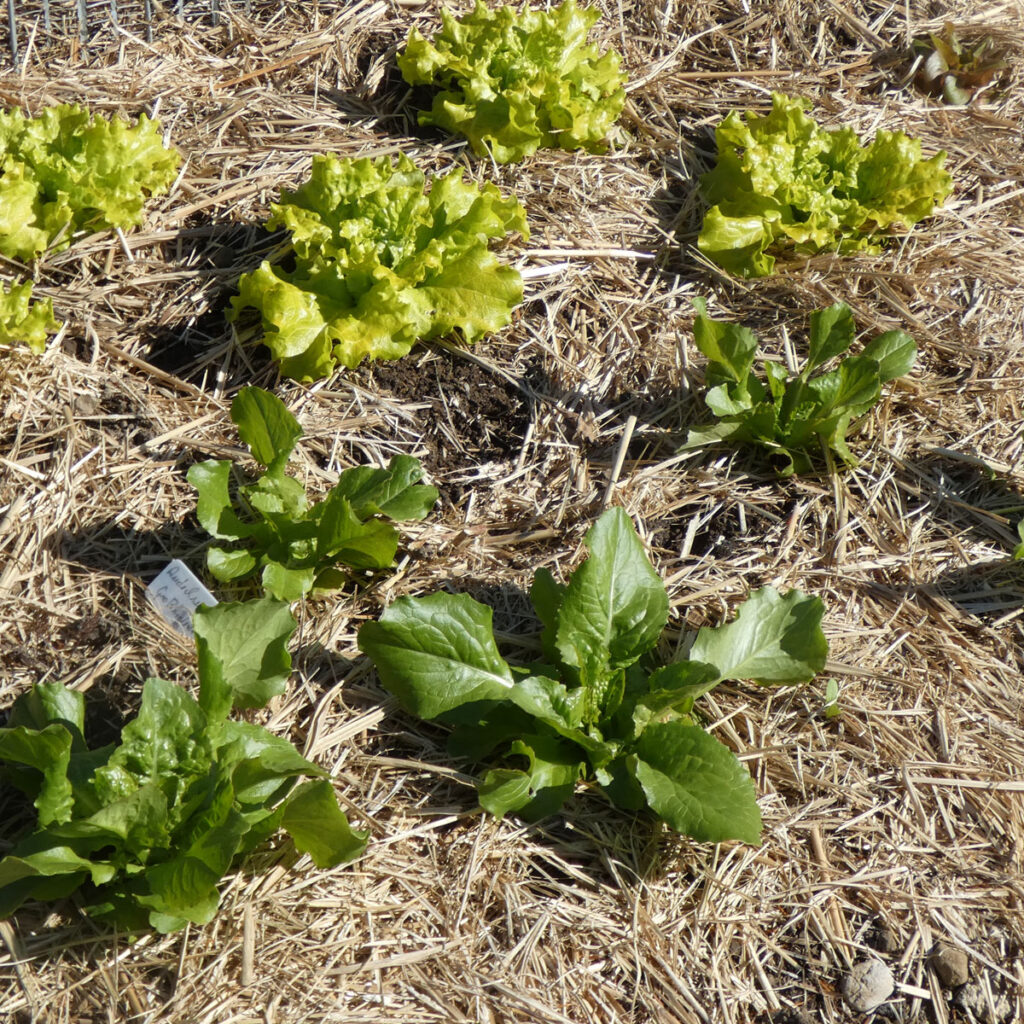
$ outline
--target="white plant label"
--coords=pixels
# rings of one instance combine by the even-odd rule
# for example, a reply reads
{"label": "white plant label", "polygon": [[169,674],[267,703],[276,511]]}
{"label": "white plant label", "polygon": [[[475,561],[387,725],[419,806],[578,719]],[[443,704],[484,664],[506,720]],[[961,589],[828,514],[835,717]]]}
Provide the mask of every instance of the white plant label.
{"label": "white plant label", "polygon": [[192,623],[193,613],[201,604],[216,605],[218,601],[182,561],[175,559],[168,564],[147,588],[146,595],[148,600],[165,620],[178,632],[189,637],[194,636]]}

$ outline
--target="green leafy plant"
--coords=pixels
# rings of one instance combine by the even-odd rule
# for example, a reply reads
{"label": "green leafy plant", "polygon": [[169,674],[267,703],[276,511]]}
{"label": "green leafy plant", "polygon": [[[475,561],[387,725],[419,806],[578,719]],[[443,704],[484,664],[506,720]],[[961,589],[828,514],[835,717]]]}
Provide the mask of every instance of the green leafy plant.
{"label": "green leafy plant", "polygon": [[512,811],[533,820],[559,810],[582,776],[594,780],[614,804],[629,810],[651,809],[676,830],[703,841],[759,841],[761,821],[752,780],[731,751],[697,724],[692,710],[696,699],[725,679],[749,679],[764,685],[807,681],[824,665],[828,646],[820,628],[822,603],[795,590],[783,595],[767,587],[750,595],[731,624],[700,630],[686,659],[659,666],[652,652],[668,619],[668,597],[626,512],[612,508],[602,515],[585,539],[591,555],[563,586],[544,568],[536,573],[530,595],[542,626],[543,661],[515,669],[500,656],[493,635],[491,609],[464,595],[438,593],[422,598],[403,597],[359,631],[359,647],[373,660],[383,684],[406,708],[425,719],[440,719],[456,726],[448,744],[452,753],[478,761],[492,754],[523,764],[490,768],[478,782],[480,805],[498,817]]}
{"label": "green leafy plant", "polygon": [[459,330],[469,343],[508,324],[514,307],[522,301],[522,278],[517,270],[500,264],[486,242],[515,231],[528,238],[525,212],[515,198],[503,199],[495,186],[463,183],[461,168],[431,179],[428,193],[423,173],[403,154],[393,166],[389,158],[354,160],[315,155],[310,180],[295,192],[284,192],[268,221],[268,228],[287,228],[291,235],[292,270],[265,261],[256,271],[240,276],[239,295],[232,300],[232,319],[248,306],[261,311],[265,342],[287,377],[306,380],[327,376],[339,365],[354,367],[364,358],[395,359],[407,354],[414,343]]}
{"label": "green leafy plant", "polygon": [[26,900],[54,900],[76,893],[87,913],[133,931],[150,926],[162,932],[211,921],[219,904],[218,883],[230,867],[281,829],[321,868],[332,867],[361,855],[367,836],[351,830],[323,770],[301,756],[291,743],[254,724],[229,718],[232,708],[256,708],[283,689],[292,664],[285,644],[296,626],[286,604],[265,600],[199,609],[194,617],[199,679],[198,700],[182,687],[153,677],[145,682],[139,714],[123,728],[119,742],[91,750],[85,740],[84,696],[56,682],[40,683],[15,701],[0,737],[0,777],[33,799],[39,821],[0,861],[0,918],[10,915]]}
{"label": "green leafy plant", "polygon": [[204,529],[217,539],[233,542],[233,546],[208,548],[207,566],[214,577],[223,582],[244,579],[262,570],[262,586],[268,595],[290,602],[313,590],[330,590],[341,586],[348,577],[335,567],[340,564],[359,570],[386,568],[394,563],[399,532],[385,520],[423,520],[437,500],[437,489],[420,483],[422,468],[417,458],[395,455],[387,468],[361,467],[346,470],[322,501],[311,505],[300,482],[285,473],[286,464],[302,429],[278,397],[257,387],[242,388],[231,404],[231,415],[254,459],[267,468],[254,482],[232,488],[233,463],[226,460],[208,460],[190,467],[188,479],[198,492],[197,516]]}
{"label": "green leafy plant", "polygon": [[838,702],[839,694],[839,684],[833,677],[826,682],[825,699],[823,711],[824,716],[828,721],[839,717],[842,713],[842,709]]}
{"label": "green leafy plant", "polygon": [[1024,560],[1024,519],[1018,523],[1017,530],[1020,542],[1014,549],[1012,558],[1016,560]]}
{"label": "green leafy plant", "polygon": [[0,253],[21,260],[32,260],[48,249],[55,252],[69,247],[74,233],[81,230],[126,229],[141,223],[145,196],[166,192],[180,163],[179,153],[163,146],[158,124],[142,114],[134,126],[117,116],[109,120],[72,105],[61,105],[43,110],[37,118],[27,118],[18,110],[0,113]]}
{"label": "green leafy plant", "polygon": [[474,10],[458,21],[447,9],[441,9],[442,31],[430,42],[413,27],[397,65],[410,85],[437,85],[443,90],[434,97],[431,110],[420,112],[419,122],[466,136],[474,152],[503,164],[521,160],[542,147],[603,151],[605,137],[624,107],[624,75],[619,71],[620,57],[613,49],[603,53],[585,40],[600,15],[596,8],[577,8],[574,0],[548,10],[517,12],[507,6],[491,9],[481,0],[476,0]]}
{"label": "green leafy plant", "polygon": [[35,353],[44,352],[48,332],[56,331],[60,326],[54,317],[51,299],[31,302],[33,285],[30,280],[19,284],[12,284],[8,290],[0,281],[0,344],[11,345],[23,342]]}
{"label": "green leafy plant", "polygon": [[808,358],[795,378],[780,364],[764,360],[765,384],[752,372],[758,340],[748,328],[708,318],[704,299],[693,300],[698,312],[693,329],[697,347],[709,360],[706,375],[710,388],[704,400],[719,422],[689,431],[684,449],[726,441],[761,446],[779,458],[778,472],[784,476],[811,471],[809,451],[814,445],[833,450],[849,465],[857,464],[845,442],[852,421],[870,410],[880,398],[881,385],[910,371],[918,353],[913,339],[900,330],[889,331],[873,339],[858,355],[843,359],[836,370],[811,376],[827,362],[849,350],[856,332],[850,307],[841,302],[811,314]]}
{"label": "green leafy plant", "polygon": [[722,268],[746,278],[772,274],[776,253],[878,252],[888,236],[929,216],[952,190],[951,176],[943,168],[945,152],[923,160],[920,143],[900,132],[879,131],[869,145],[861,146],[853,129],[824,130],[805,112],[811,101],[775,94],[769,115],[730,113],[716,129],[718,164],[700,180],[702,192],[710,207],[705,215],[698,241],[699,249]]}
{"label": "green leafy plant", "polygon": [[1004,55],[991,36],[986,36],[969,45],[960,39],[952,23],[946,21],[941,32],[929,34],[914,40],[913,49],[921,62],[914,79],[921,89],[951,105],[966,105],[976,95],[994,84],[1009,67]]}

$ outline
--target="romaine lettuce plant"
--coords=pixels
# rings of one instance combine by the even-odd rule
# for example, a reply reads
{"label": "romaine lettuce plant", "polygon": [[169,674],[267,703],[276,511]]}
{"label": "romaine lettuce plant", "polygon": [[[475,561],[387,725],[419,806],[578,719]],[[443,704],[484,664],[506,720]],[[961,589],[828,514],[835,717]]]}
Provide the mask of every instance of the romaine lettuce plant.
{"label": "romaine lettuce plant", "polygon": [[603,151],[605,137],[624,107],[624,75],[619,71],[620,57],[612,48],[603,53],[586,41],[590,29],[601,16],[596,8],[577,8],[574,0],[566,0],[557,8],[517,12],[508,6],[491,9],[481,0],[476,0],[474,10],[458,21],[447,9],[441,9],[442,31],[430,42],[413,27],[397,63],[408,84],[441,86],[430,111],[420,112],[419,122],[466,136],[474,152],[503,164],[521,160],[542,147]]}
{"label": "romaine lettuce plant", "polygon": [[707,318],[704,299],[693,300],[698,312],[693,329],[698,349],[709,359],[706,375],[710,388],[704,402],[719,419],[716,423],[690,430],[684,448],[698,447],[723,441],[758,445],[780,459],[776,467],[782,477],[811,471],[809,450],[817,446],[835,451],[847,465],[857,465],[844,440],[853,420],[869,411],[881,396],[881,385],[910,371],[918,351],[912,337],[897,329],[875,337],[858,355],[842,359],[836,369],[813,376],[825,363],[849,350],[856,332],[850,307],[841,302],[811,314],[808,358],[798,376],[791,378],[784,366],[764,360],[765,384],[752,371],[758,340],[748,328]]}
{"label": "romaine lettuce plant", "polygon": [[525,211],[515,198],[503,199],[495,185],[463,183],[461,168],[431,179],[428,193],[423,173],[403,154],[393,166],[389,158],[353,160],[314,155],[310,180],[295,192],[284,192],[280,204],[273,205],[267,228],[289,230],[294,269],[264,262],[256,271],[241,275],[238,296],[232,299],[232,320],[247,306],[260,310],[264,332],[263,340],[287,377],[306,380],[327,376],[339,365],[354,367],[367,358],[395,359],[407,354],[414,343],[459,330],[469,343],[510,323],[512,309],[522,301],[522,278],[516,269],[501,265],[487,247],[488,240],[516,232],[528,239]]}
{"label": "romaine lettuce plant", "polygon": [[232,708],[257,708],[283,689],[292,664],[285,645],[296,625],[286,604],[265,600],[199,609],[194,618],[199,674],[198,700],[180,686],[153,677],[145,682],[139,714],[123,728],[119,742],[91,750],[86,744],[83,695],[56,682],[39,683],[13,703],[6,728],[0,728],[0,778],[32,798],[39,818],[35,828],[18,840],[0,862],[0,917],[8,916],[27,900],[56,900],[75,893],[87,913],[133,931],[150,926],[162,932],[211,921],[219,904],[218,883],[232,865],[281,829],[321,868],[332,867],[361,855],[367,836],[351,830],[324,771],[301,756],[291,743],[254,724],[229,718]]}
{"label": "romaine lettuce plant", "polygon": [[18,284],[12,284],[8,290],[0,281],[0,344],[11,345],[23,342],[34,352],[41,353],[45,350],[47,334],[60,328],[54,317],[52,301],[48,299],[32,302],[31,297],[33,286],[31,280]]}
{"label": "romaine lettuce plant", "polygon": [[385,520],[423,520],[439,497],[436,488],[418,483],[422,476],[420,461],[410,456],[395,456],[386,469],[364,466],[346,470],[323,500],[311,505],[300,482],[285,473],[287,462],[302,429],[278,397],[259,388],[243,388],[232,402],[231,415],[253,457],[267,469],[253,482],[232,487],[232,461],[208,460],[190,467],[187,480],[198,490],[197,516],[202,527],[216,539],[232,542],[232,546],[208,548],[207,564],[212,576],[223,582],[244,579],[260,571],[264,592],[281,600],[295,601],[311,590],[336,590],[348,577],[335,567],[341,564],[360,570],[385,568],[393,564],[398,542],[398,531]]}
{"label": "romaine lettuce plant", "polygon": [[498,817],[512,811],[532,820],[559,810],[581,778],[592,779],[614,804],[632,811],[648,807],[676,830],[703,841],[739,839],[756,845],[762,826],[753,782],[734,754],[697,724],[694,701],[725,679],[752,680],[763,685],[809,681],[824,665],[828,647],[820,626],[822,603],[795,590],[782,595],[769,587],[752,593],[732,623],[699,631],[687,658],[659,666],[652,652],[668,619],[669,599],[626,512],[612,508],[601,516],[585,538],[591,555],[563,586],[542,568],[535,576],[530,595],[541,623],[543,659],[524,668],[511,667],[500,655],[493,636],[491,609],[464,595],[438,593],[422,598],[403,597],[359,631],[359,647],[372,658],[384,686],[417,716],[454,723],[450,751],[478,762],[495,752],[502,765],[488,769],[477,784],[481,806]]}
{"label": "romaine lettuce plant", "polygon": [[180,163],[180,154],[163,146],[158,124],[142,114],[134,126],[117,116],[108,121],[77,106],[61,105],[46,109],[36,118],[27,118],[19,111],[0,112],[0,253],[21,260],[32,260],[46,250],[59,251],[70,246],[75,231],[133,227],[141,222],[145,197],[166,192]]}
{"label": "romaine lettuce plant", "polygon": [[722,268],[746,278],[772,274],[776,253],[854,252],[879,252],[887,237],[928,217],[952,190],[951,176],[943,168],[945,151],[923,160],[920,142],[900,132],[879,131],[869,145],[861,146],[852,128],[826,131],[805,113],[811,101],[775,93],[769,115],[730,113],[716,129],[718,164],[701,178],[701,189],[709,205],[698,240],[699,249]]}

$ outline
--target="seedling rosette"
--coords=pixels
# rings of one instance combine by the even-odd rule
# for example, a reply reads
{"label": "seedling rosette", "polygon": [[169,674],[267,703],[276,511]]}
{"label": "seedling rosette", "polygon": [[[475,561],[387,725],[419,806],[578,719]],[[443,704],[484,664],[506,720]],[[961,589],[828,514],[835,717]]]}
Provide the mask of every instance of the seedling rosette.
{"label": "seedling rosette", "polygon": [[920,143],[901,132],[879,131],[871,143],[862,147],[853,129],[824,130],[805,112],[811,101],[775,93],[769,114],[731,112],[716,129],[717,165],[701,178],[701,190],[709,206],[698,239],[698,248],[719,266],[745,278],[772,274],[777,254],[811,254],[824,251],[878,253],[889,236],[928,217],[953,189],[950,175],[943,168],[945,152],[924,160]]}
{"label": "seedling rosette", "polygon": [[86,743],[84,697],[57,682],[39,683],[13,703],[6,728],[0,728],[0,779],[33,799],[38,821],[0,860],[0,917],[7,917],[28,900],[54,900],[73,895],[87,913],[133,932],[148,927],[164,932],[211,921],[219,905],[219,880],[237,863],[281,829],[321,868],[331,868],[361,855],[367,836],[351,829],[324,771],[301,756],[290,742],[257,725],[229,718],[232,708],[258,708],[283,690],[292,662],[285,646],[296,625],[286,605],[267,600],[199,609],[194,618],[199,678],[198,699],[180,686],[155,678],[145,681],[139,713],[123,728],[119,742],[91,750]]}
{"label": "seedling rosette", "polygon": [[698,349],[708,358],[706,406],[719,418],[715,423],[689,430],[684,449],[724,442],[759,446],[772,454],[781,477],[811,471],[810,453],[815,447],[836,452],[847,465],[857,464],[845,441],[852,422],[867,413],[880,398],[882,385],[910,371],[916,359],[917,349],[912,337],[899,330],[888,331],[869,342],[859,355],[843,358],[835,370],[814,375],[823,365],[846,352],[854,341],[855,327],[851,310],[842,302],[811,314],[808,358],[799,374],[791,379],[785,367],[765,359],[763,383],[752,370],[758,341],[749,328],[712,320],[706,314],[706,302],[697,298],[694,336]]}
{"label": "seedling rosette", "polygon": [[590,557],[562,585],[544,568],[535,575],[530,597],[542,625],[542,659],[525,667],[512,667],[500,655],[493,634],[491,609],[464,595],[438,593],[422,598],[402,597],[359,631],[359,647],[373,660],[382,683],[411,713],[453,724],[449,751],[473,761],[497,760],[477,781],[481,807],[500,817],[512,811],[531,821],[559,810],[583,778],[599,789],[616,805],[634,812],[647,807],[674,829],[702,841],[738,840],[758,844],[762,825],[753,782],[732,751],[700,726],[694,702],[725,679],[750,680],[762,685],[809,681],[824,665],[828,647],[820,626],[822,603],[795,590],[782,595],[769,587],[752,593],[730,624],[700,630],[686,659],[659,665],[653,651],[669,617],[668,597],[626,512],[617,508],[604,513],[586,536]]}
{"label": "seedling rosette", "polygon": [[578,8],[573,0],[547,10],[515,10],[507,5],[491,9],[481,0],[477,0],[472,11],[460,19],[442,8],[442,30],[430,41],[413,28],[398,59],[399,68],[409,85],[440,87],[429,111],[420,112],[419,121],[466,137],[477,156],[491,156],[499,164],[522,160],[541,147],[604,152],[606,136],[623,108],[625,76],[619,71],[620,57],[612,48],[602,53],[586,37],[601,15],[596,8]]}
{"label": "seedling rosette", "polygon": [[285,191],[267,223],[269,229],[286,228],[290,233],[290,247],[278,265],[265,261],[255,272],[242,274],[229,318],[236,319],[247,306],[260,311],[264,341],[286,377],[307,381],[328,376],[339,366],[355,367],[364,359],[396,359],[407,354],[415,343],[459,331],[468,343],[507,325],[524,294],[519,271],[501,264],[488,247],[488,239],[502,239],[512,231],[529,238],[524,210],[515,198],[504,199],[493,184],[463,183],[461,168],[428,180],[407,157],[353,160],[314,155],[310,180],[294,192]]}
{"label": "seedling rosette", "polygon": [[208,548],[207,565],[212,575],[222,582],[240,581],[259,573],[265,593],[285,601],[297,600],[311,591],[328,591],[340,587],[350,576],[336,566],[343,565],[356,570],[383,569],[393,564],[399,538],[398,531],[387,521],[423,520],[437,501],[437,489],[419,482],[424,472],[417,458],[396,455],[386,468],[363,466],[346,470],[321,502],[310,504],[302,484],[284,471],[291,453],[303,430],[278,397],[257,387],[243,388],[232,402],[231,415],[254,459],[267,468],[253,483],[232,485],[234,465],[228,460],[208,460],[190,467],[188,479],[198,492],[197,516],[205,531],[231,546]]}

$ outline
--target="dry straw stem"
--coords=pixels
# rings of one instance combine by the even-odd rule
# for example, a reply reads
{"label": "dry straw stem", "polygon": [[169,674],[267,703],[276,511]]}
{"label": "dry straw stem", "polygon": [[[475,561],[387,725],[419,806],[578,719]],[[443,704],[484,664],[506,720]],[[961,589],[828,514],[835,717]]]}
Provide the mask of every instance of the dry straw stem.
{"label": "dry straw stem", "polygon": [[[847,965],[875,948],[899,982],[890,1007],[896,1021],[967,1021],[925,966],[936,939],[962,947],[1004,1021],[1024,1020],[1024,711],[1021,699],[1024,573],[1007,559],[1024,506],[1024,239],[1022,30],[1018,4],[785,2],[608,2],[598,32],[622,51],[632,82],[621,128],[606,156],[543,151],[525,164],[494,169],[455,141],[414,126],[415,101],[395,71],[393,52],[411,26],[437,27],[435,3],[286,4],[254,1],[247,19],[232,10],[218,29],[161,16],[148,43],[125,8],[120,28],[99,27],[86,53],[72,31],[35,35],[24,64],[0,76],[0,98],[30,110],[72,100],[106,112],[156,110],[187,162],[170,194],[151,203],[144,229],[86,238],[33,270],[69,327],[41,359],[15,350],[0,360],[0,707],[44,677],[89,691],[92,727],[106,739],[134,709],[146,674],[192,680],[192,654],[147,609],[141,588],[172,555],[202,566],[187,466],[206,457],[242,457],[227,403],[241,384],[274,385],[306,427],[296,469],[316,494],[348,466],[406,451],[422,457],[443,494],[436,516],[409,529],[397,571],[303,609],[292,688],[262,717],[333,772],[340,796],[375,841],[357,866],[322,873],[271,847],[226,882],[221,913],[210,926],[129,943],[82,919],[73,902],[25,908],[0,931],[0,1008],[15,1022],[609,1022],[762,1023],[799,1007],[817,1022],[846,1020],[837,989]],[[582,792],[563,814],[531,827],[478,815],[467,767],[446,759],[443,730],[412,720],[387,700],[354,643],[358,626],[396,596],[450,587],[489,600],[512,658],[530,658],[536,630],[523,594],[537,565],[568,572],[604,499],[630,510],[669,586],[673,613],[663,653],[682,651],[698,625],[721,621],[748,590],[767,583],[822,596],[841,715],[824,717],[824,682],[773,691],[730,685],[705,704],[707,723],[755,775],[766,825],[762,847],[693,845]],[[455,164],[518,195],[529,212],[532,242],[505,251],[527,274],[527,300],[512,327],[466,352],[455,343],[422,347],[400,364],[347,371],[309,388],[277,381],[263,351],[228,329],[221,315],[236,278],[281,245],[258,226],[279,189],[302,181],[314,152],[375,155],[404,151],[437,171]],[[765,108],[773,88],[811,96],[826,127],[899,128],[948,153],[956,188],[946,207],[879,256],[783,260],[776,278],[736,283],[697,258],[698,176],[710,165],[713,125],[732,108]],[[772,355],[803,346],[809,310],[845,299],[866,336],[899,326],[917,337],[921,358],[852,439],[859,468],[779,483],[755,455],[717,450],[673,455],[687,427],[702,420],[703,361],[692,342],[690,297],[760,330]],[[912,91],[908,41],[947,19],[1007,44],[1012,65],[1003,88],[965,109],[946,108]],[[25,811],[5,797],[8,820]]]}

